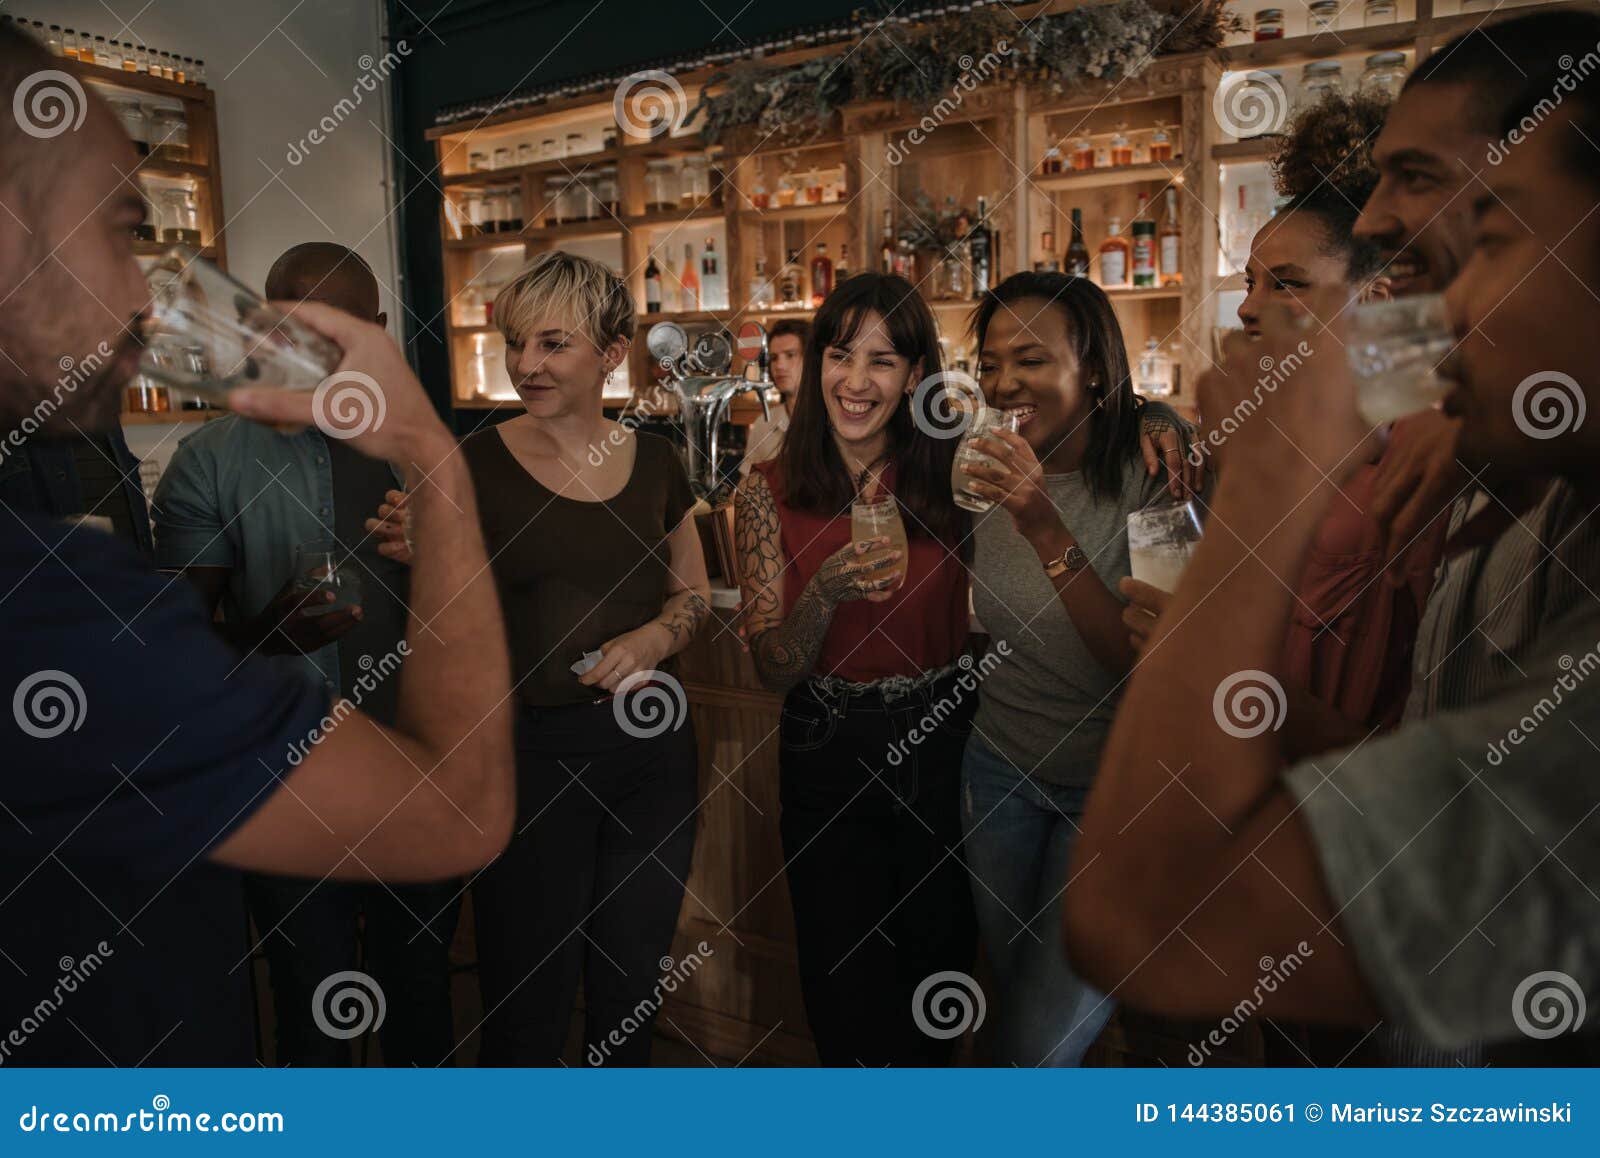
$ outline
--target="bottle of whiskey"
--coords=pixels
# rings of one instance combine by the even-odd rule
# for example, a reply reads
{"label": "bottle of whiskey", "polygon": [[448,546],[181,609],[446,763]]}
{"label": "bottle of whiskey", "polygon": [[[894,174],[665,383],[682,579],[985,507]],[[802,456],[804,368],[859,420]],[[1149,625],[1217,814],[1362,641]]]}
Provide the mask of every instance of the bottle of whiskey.
{"label": "bottle of whiskey", "polygon": [[1131,224],[1132,246],[1132,285],[1137,288],[1152,288],[1156,286],[1158,277],[1157,260],[1157,224],[1147,216],[1147,195],[1141,191],[1138,198],[1138,210]]}
{"label": "bottle of whiskey", "polygon": [[727,303],[719,259],[714,247],[714,238],[709,236],[705,239],[705,247],[702,253],[700,277],[703,309],[717,309],[726,308]]}
{"label": "bottle of whiskey", "polygon": [[1181,225],[1177,209],[1177,190],[1169,185],[1165,194],[1165,215],[1162,222],[1159,235],[1160,284],[1165,287],[1176,287],[1182,284],[1181,259],[1181,246],[1182,238]]}
{"label": "bottle of whiskey", "polygon": [[815,254],[810,263],[811,301],[813,307],[820,307],[833,288],[833,262],[827,255],[825,242],[817,242],[815,249]]}
{"label": "bottle of whiskey", "polygon": [[644,277],[645,289],[645,308],[647,313],[660,313],[662,309],[661,272],[656,262],[653,250],[649,257]]}
{"label": "bottle of whiskey", "polygon": [[774,303],[774,288],[766,274],[764,257],[756,256],[749,306],[757,309],[770,308]]}
{"label": "bottle of whiskey", "polygon": [[880,271],[885,274],[891,274],[895,272],[896,246],[893,229],[892,209],[885,209],[883,215],[883,230],[879,253],[880,259]]}
{"label": "bottle of whiskey", "polygon": [[1099,283],[1103,289],[1109,290],[1129,287],[1130,281],[1131,247],[1127,238],[1123,237],[1119,218],[1111,218],[1108,223],[1108,236],[1099,248],[1101,275]]}
{"label": "bottle of whiskey", "polygon": [[977,199],[976,222],[968,232],[968,250],[971,275],[971,297],[980,299],[999,278],[995,260],[998,250],[999,235],[990,229],[987,216],[987,199],[981,195]]}
{"label": "bottle of whiskey", "polygon": [[801,305],[801,275],[798,250],[789,250],[787,261],[781,273],[779,291],[782,306],[793,308]]}
{"label": "bottle of whiskey", "polygon": [[702,309],[700,279],[695,269],[695,262],[691,244],[684,243],[684,260],[681,277],[681,286],[682,290],[680,308],[685,311],[697,311]]}
{"label": "bottle of whiskey", "polygon": [[1082,209],[1074,207],[1071,211],[1071,224],[1072,228],[1071,239],[1065,255],[1065,272],[1072,276],[1085,277],[1090,276],[1090,255],[1083,237]]}

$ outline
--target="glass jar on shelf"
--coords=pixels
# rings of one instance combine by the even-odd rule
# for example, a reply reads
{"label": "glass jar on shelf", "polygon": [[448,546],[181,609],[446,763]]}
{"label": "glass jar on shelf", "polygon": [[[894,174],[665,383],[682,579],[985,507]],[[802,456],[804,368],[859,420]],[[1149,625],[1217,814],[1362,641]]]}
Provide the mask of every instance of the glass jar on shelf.
{"label": "glass jar on shelf", "polygon": [[484,199],[480,192],[473,190],[462,194],[458,203],[457,218],[460,224],[462,236],[470,236],[480,234],[484,231]]}
{"label": "glass jar on shelf", "polygon": [[819,171],[814,165],[807,173],[804,184],[804,198],[806,204],[820,204],[823,199],[823,181]]}
{"label": "glass jar on shelf", "polygon": [[146,187],[141,186],[141,193],[145,206],[145,218],[133,227],[132,232],[133,240],[141,242],[158,242],[160,238],[161,221],[160,210],[152,199],[150,190]]}
{"label": "glass jar on shelf", "polygon": [[597,171],[596,186],[601,216],[616,217],[620,215],[619,187],[618,170],[616,166],[604,166]]}
{"label": "glass jar on shelf", "polygon": [[1095,147],[1093,141],[1087,136],[1081,136],[1074,142],[1072,156],[1072,170],[1077,171],[1087,171],[1095,168]]}
{"label": "glass jar on shelf", "polygon": [[764,183],[758,180],[753,186],[750,195],[751,205],[754,209],[764,210],[770,207],[771,197]]}
{"label": "glass jar on shelf", "polygon": [[1052,176],[1061,174],[1065,169],[1065,164],[1060,149],[1055,146],[1051,146],[1045,150],[1041,165],[1041,176]]}
{"label": "glass jar on shelf", "polygon": [[553,175],[545,179],[541,199],[540,216],[543,223],[547,228],[570,220],[570,201],[566,189],[568,178],[563,175]]}
{"label": "glass jar on shelf", "polygon": [[670,160],[652,160],[645,163],[646,208],[648,212],[664,212],[674,209],[677,204],[677,194],[674,167]]}
{"label": "glass jar on shelf", "polygon": [[466,386],[471,399],[486,400],[491,397],[491,386],[494,367],[488,334],[475,334],[470,337],[471,348],[466,369]]}
{"label": "glass jar on shelf", "polygon": [[487,324],[485,301],[483,288],[476,284],[469,284],[456,295],[455,300],[457,324],[464,327],[473,327]]}
{"label": "glass jar on shelf", "polygon": [[505,195],[505,214],[502,220],[502,232],[509,232],[516,233],[522,230],[524,225],[523,208],[523,197],[520,185],[513,185],[507,188]]}
{"label": "glass jar on shelf", "polygon": [[499,187],[489,187],[483,194],[483,219],[482,228],[484,233],[497,233],[502,231],[506,217],[505,191]]}
{"label": "glass jar on shelf", "polygon": [[1327,95],[1342,95],[1344,88],[1342,63],[1336,61],[1322,60],[1307,63],[1301,71],[1299,102],[1301,107],[1309,108],[1317,104]]}
{"label": "glass jar on shelf", "polygon": [[501,169],[510,168],[513,164],[514,152],[509,146],[499,146],[493,149],[491,164],[492,169]]}
{"label": "glass jar on shelf", "polygon": [[679,207],[687,209],[701,206],[709,198],[709,169],[706,157],[700,154],[688,154],[683,159],[679,173]]}
{"label": "glass jar on shelf", "polygon": [[1366,58],[1365,65],[1359,81],[1359,88],[1373,93],[1386,95],[1390,101],[1397,99],[1408,75],[1405,52],[1400,51],[1387,51],[1374,54]]}
{"label": "glass jar on shelf", "polygon": [[515,156],[515,165],[522,166],[534,163],[537,159],[534,145],[530,142],[523,142],[516,145]]}
{"label": "glass jar on shelf", "polygon": [[1398,18],[1398,7],[1397,0],[1365,0],[1364,9],[1364,26],[1373,26],[1394,23]]}
{"label": "glass jar on shelf", "polygon": [[779,180],[776,198],[776,202],[779,208],[795,205],[796,199],[795,176],[791,173],[785,173]]}
{"label": "glass jar on shelf", "polygon": [[825,200],[836,202],[848,200],[848,191],[846,169],[842,164],[831,170],[832,192],[831,196],[826,196]]}
{"label": "glass jar on shelf", "polygon": [[568,132],[565,137],[564,155],[569,157],[579,155],[586,151],[585,135],[581,132]]}
{"label": "glass jar on shelf", "polygon": [[1115,167],[1124,167],[1132,164],[1133,156],[1133,149],[1130,141],[1126,133],[1126,123],[1119,123],[1111,139],[1110,146],[1111,164]]}
{"label": "glass jar on shelf", "polygon": [[604,215],[598,190],[598,178],[595,172],[589,171],[580,176],[576,183],[581,220],[595,220]]}
{"label": "glass jar on shelf", "polygon": [[1164,120],[1157,118],[1149,142],[1149,154],[1151,162],[1166,163],[1172,161],[1173,151],[1171,136],[1167,131]]}
{"label": "glass jar on shelf", "polygon": [[194,190],[189,187],[178,186],[167,189],[161,195],[163,225],[162,242],[199,246],[203,244]]}
{"label": "glass jar on shelf", "polygon": [[468,153],[468,172],[483,172],[488,171],[490,167],[489,154],[480,150],[473,150]]}
{"label": "glass jar on shelf", "polygon": [[149,130],[150,155],[157,161],[176,162],[185,162],[189,160],[189,140],[188,123],[181,106],[155,106],[152,111]]}
{"label": "glass jar on shelf", "polygon": [[137,99],[125,97],[109,97],[107,101],[118,121],[141,155],[148,155],[150,151],[150,139],[149,121],[144,108]]}
{"label": "glass jar on shelf", "polygon": [[561,145],[558,139],[551,137],[542,138],[539,150],[540,160],[552,160],[561,156]]}
{"label": "glass jar on shelf", "polygon": [[[126,410],[133,413],[153,414],[170,412],[171,407],[170,394],[167,387],[158,383],[154,379],[143,374],[139,374],[132,379],[125,391]],[[153,352],[146,356],[154,359],[158,356]],[[164,352],[161,357],[169,357]]]}
{"label": "glass jar on shelf", "polygon": [[1313,0],[1308,9],[1308,32],[1313,35],[1332,32],[1337,29],[1340,9],[1340,0]]}
{"label": "glass jar on shelf", "polygon": [[1138,393],[1148,398],[1165,398],[1173,394],[1172,368],[1173,364],[1171,358],[1161,351],[1159,340],[1154,337],[1147,339],[1144,350],[1138,362],[1134,385]]}
{"label": "glass jar on shelf", "polygon": [[1282,8],[1265,8],[1257,11],[1254,16],[1253,27],[1253,41],[1260,42],[1282,39],[1285,35],[1284,12]]}

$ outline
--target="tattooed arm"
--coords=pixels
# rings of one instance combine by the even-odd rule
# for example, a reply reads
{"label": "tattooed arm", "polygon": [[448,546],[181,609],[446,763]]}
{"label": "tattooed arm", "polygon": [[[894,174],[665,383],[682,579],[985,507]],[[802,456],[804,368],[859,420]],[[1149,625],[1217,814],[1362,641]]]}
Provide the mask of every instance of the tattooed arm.
{"label": "tattooed arm", "polygon": [[891,565],[900,555],[894,551],[868,564],[858,561],[873,543],[851,543],[827,559],[807,584],[787,618],[782,614],[785,574],[789,564],[782,551],[777,505],[763,474],[752,470],[735,491],[736,543],[749,646],[760,680],[770,691],[786,692],[809,676],[824,642],[836,604],[892,587],[894,579],[875,579],[876,572]]}

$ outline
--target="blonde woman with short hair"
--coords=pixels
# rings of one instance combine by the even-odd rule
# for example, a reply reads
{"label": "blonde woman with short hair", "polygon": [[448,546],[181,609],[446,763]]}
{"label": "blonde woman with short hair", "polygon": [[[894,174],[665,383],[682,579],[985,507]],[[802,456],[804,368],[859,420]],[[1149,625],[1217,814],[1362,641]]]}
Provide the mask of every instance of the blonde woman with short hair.
{"label": "blonde woman with short hair", "polygon": [[536,257],[495,299],[493,316],[506,341],[506,368],[526,412],[463,440],[507,625],[517,701],[518,825],[511,846],[473,885],[484,1010],[481,1062],[488,1065],[555,1065],[561,1061],[580,977],[586,996],[585,1060],[592,1064],[647,1064],[652,1034],[646,1023],[615,1044],[611,1032],[647,1000],[672,941],[692,853],[698,795],[696,745],[681,694],[672,695],[668,727],[638,698],[641,686],[671,679],[672,656],[683,649],[708,614],[709,586],[686,473],[674,444],[604,417],[603,386],[626,357],[634,328],[634,307],[623,281],[599,262],[556,250]]}

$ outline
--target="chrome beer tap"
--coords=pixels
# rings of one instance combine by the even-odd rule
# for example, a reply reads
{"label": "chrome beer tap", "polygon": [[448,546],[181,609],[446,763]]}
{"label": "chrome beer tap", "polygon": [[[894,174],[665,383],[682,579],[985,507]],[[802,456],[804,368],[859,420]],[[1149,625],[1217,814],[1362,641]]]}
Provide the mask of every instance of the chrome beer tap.
{"label": "chrome beer tap", "polygon": [[[683,328],[674,322],[661,322],[652,327],[645,340],[651,356],[666,370],[679,403],[678,423],[684,436],[685,463],[696,494],[714,505],[727,489],[717,476],[721,427],[734,400],[745,392],[756,392],[765,418],[770,418],[767,390],[771,387],[767,335],[760,323],[748,322],[738,332],[738,352],[746,363],[743,376],[728,375],[734,349],[725,332],[713,331],[700,335],[691,346]],[[747,376],[754,367],[756,378]]]}

